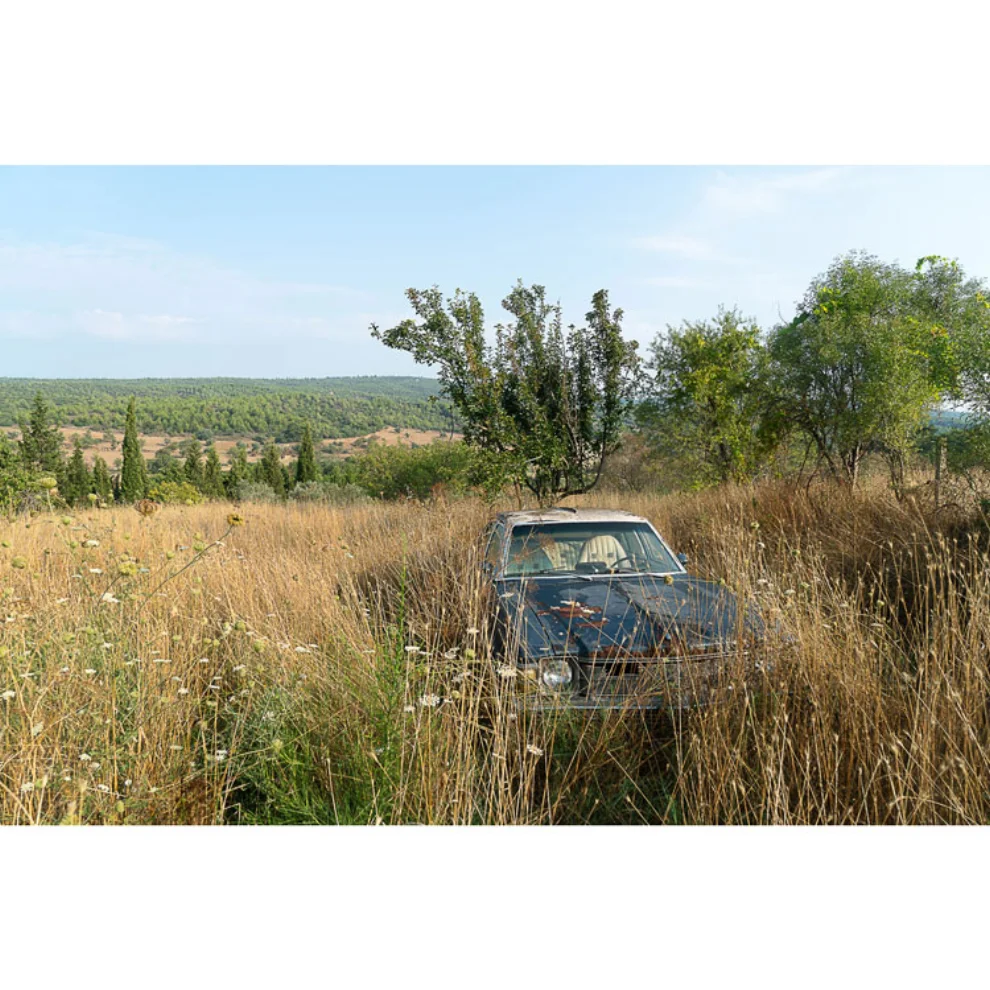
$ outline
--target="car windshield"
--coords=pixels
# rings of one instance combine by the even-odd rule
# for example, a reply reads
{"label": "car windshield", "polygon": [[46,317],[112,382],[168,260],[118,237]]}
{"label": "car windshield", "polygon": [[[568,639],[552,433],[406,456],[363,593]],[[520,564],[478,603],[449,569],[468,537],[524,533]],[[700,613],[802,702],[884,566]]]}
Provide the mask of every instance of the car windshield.
{"label": "car windshield", "polygon": [[541,574],[604,574],[676,572],[682,569],[648,524],[641,522],[617,522],[584,522],[517,525],[513,527],[504,575],[508,577]]}

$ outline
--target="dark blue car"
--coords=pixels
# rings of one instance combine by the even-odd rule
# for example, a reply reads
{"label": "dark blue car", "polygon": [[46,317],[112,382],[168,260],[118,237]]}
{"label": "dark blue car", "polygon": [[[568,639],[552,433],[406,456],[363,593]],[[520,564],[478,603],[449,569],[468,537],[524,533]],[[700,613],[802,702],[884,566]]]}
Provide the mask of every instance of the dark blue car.
{"label": "dark blue car", "polygon": [[500,513],[488,529],[484,563],[496,601],[495,643],[498,654],[520,674],[534,707],[618,708],[684,708],[706,703],[714,686],[733,660],[745,660],[752,646],[764,637],[764,625],[752,610],[740,610],[735,595],[720,584],[689,576],[683,555],[676,555],[647,520],[619,510],[555,509]]}

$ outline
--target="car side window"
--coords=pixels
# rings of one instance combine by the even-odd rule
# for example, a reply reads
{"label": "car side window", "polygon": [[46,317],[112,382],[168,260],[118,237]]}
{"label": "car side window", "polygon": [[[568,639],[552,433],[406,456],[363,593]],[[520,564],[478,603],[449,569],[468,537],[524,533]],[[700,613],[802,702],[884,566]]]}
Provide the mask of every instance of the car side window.
{"label": "car side window", "polygon": [[496,524],[491,531],[485,553],[485,562],[492,570],[496,570],[501,563],[504,534],[504,527],[500,524]]}

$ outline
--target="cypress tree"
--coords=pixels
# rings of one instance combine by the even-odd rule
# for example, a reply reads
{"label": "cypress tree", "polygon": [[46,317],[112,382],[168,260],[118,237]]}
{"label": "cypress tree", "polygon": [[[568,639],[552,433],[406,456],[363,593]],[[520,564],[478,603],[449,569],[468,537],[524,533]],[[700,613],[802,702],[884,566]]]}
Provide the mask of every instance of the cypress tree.
{"label": "cypress tree", "polygon": [[114,487],[110,472],[105,460],[97,455],[94,459],[93,472],[93,489],[101,501],[109,503],[114,500]]}
{"label": "cypress tree", "polygon": [[184,443],[185,453],[185,458],[183,470],[185,479],[201,491],[204,483],[204,477],[202,459],[202,450],[200,442],[195,438]]}
{"label": "cypress tree", "polygon": [[230,495],[236,496],[238,487],[241,482],[248,480],[251,476],[251,467],[247,458],[247,449],[242,443],[238,442],[230,453],[230,468],[226,478],[227,490]]}
{"label": "cypress tree", "polygon": [[85,502],[92,489],[92,480],[90,472],[85,463],[82,445],[77,434],[74,440],[74,446],[73,453],[70,459],[66,474],[65,498],[71,504],[77,504]]}
{"label": "cypress tree", "polygon": [[316,481],[318,477],[318,471],[315,453],[310,427],[308,422],[304,428],[298,452],[298,459],[296,463],[295,478],[295,484],[299,484]]}
{"label": "cypress tree", "polygon": [[120,480],[120,493],[122,501],[133,502],[146,497],[148,486],[147,467],[142,452],[137,430],[136,415],[136,401],[132,395],[128,405],[123,446],[123,461]]}
{"label": "cypress tree", "polygon": [[259,466],[259,480],[270,486],[278,495],[283,495],[285,491],[285,483],[281,465],[279,450],[273,441],[269,441],[264,450]]}
{"label": "cypress tree", "polygon": [[219,499],[224,497],[225,492],[222,465],[215,446],[212,442],[207,446],[203,478],[202,491],[208,498]]}
{"label": "cypress tree", "polygon": [[63,440],[61,432],[52,421],[52,411],[39,390],[33,401],[28,421],[20,424],[22,436],[19,445],[20,455],[25,468],[31,471],[53,475],[64,485],[65,467],[63,452]]}

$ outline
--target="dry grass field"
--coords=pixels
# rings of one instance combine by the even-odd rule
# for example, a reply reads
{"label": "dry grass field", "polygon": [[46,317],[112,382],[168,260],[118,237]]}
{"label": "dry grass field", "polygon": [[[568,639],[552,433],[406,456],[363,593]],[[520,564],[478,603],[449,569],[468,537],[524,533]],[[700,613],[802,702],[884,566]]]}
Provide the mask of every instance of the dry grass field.
{"label": "dry grass field", "polygon": [[529,715],[513,702],[523,685],[489,655],[477,539],[491,509],[471,499],[443,505],[396,503],[337,509],[309,505],[253,506],[212,505],[166,508],[146,519],[130,508],[0,521],[0,822],[61,824],[310,823],[984,823],[990,820],[990,729],[987,704],[990,609],[986,522],[977,508],[936,511],[920,497],[900,504],[879,484],[857,492],[771,485],[664,497],[596,495],[584,504],[621,506],[649,517],[702,576],[724,580],[778,622],[787,641],[768,644],[772,667],[756,685],[730,678],[710,708],[674,718],[635,713]]}

